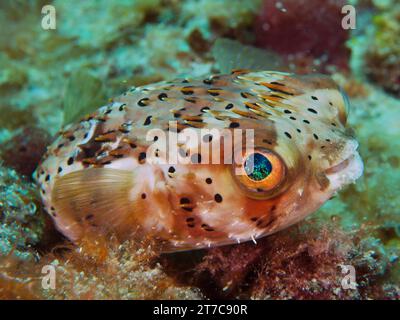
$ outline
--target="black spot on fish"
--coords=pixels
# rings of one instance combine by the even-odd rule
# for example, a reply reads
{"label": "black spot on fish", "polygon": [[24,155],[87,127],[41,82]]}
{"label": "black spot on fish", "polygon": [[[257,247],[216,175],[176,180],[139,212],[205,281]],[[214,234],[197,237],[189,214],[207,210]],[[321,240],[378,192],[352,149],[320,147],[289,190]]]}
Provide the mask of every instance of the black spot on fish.
{"label": "black spot on fish", "polygon": [[172,165],[170,168],[169,166],[168,172],[170,173],[174,173],[176,171],[174,167]]}
{"label": "black spot on fish", "polygon": [[193,98],[184,98],[184,100],[190,103],[196,103],[196,100]]}
{"label": "black spot on fish", "polygon": [[308,108],[307,110],[312,113],[317,114],[319,113],[314,109],[312,108]]}
{"label": "black spot on fish", "polygon": [[194,164],[200,164],[201,162],[201,155],[197,153],[195,155],[194,153],[191,157],[191,162]]}
{"label": "black spot on fish", "polygon": [[146,126],[150,124],[151,124],[151,120],[152,116],[148,116],[145,121],[143,125]]}
{"label": "black spot on fish", "polygon": [[208,93],[213,96],[217,96],[221,94],[220,93],[219,91],[223,89],[217,88],[213,88],[206,91],[208,92]]}
{"label": "black spot on fish", "polygon": [[137,104],[141,107],[144,107],[148,105],[149,98],[143,98],[139,100]]}
{"label": "black spot on fish", "polygon": [[181,90],[182,94],[186,95],[190,95],[194,94],[193,86],[186,86],[188,87],[183,87]]}
{"label": "black spot on fish", "polygon": [[141,152],[138,157],[138,160],[140,164],[143,164],[145,162],[146,158],[146,152]]}
{"label": "black spot on fish", "polygon": [[288,132],[284,132],[284,133],[290,140],[292,137]]}
{"label": "black spot on fish", "polygon": [[167,97],[168,99],[168,95],[165,93],[161,93],[158,95],[158,99],[161,101],[164,101]]}
{"label": "black spot on fish", "polygon": [[223,200],[223,199],[221,195],[217,193],[216,195],[215,193],[214,199],[217,203],[221,203]]}
{"label": "black spot on fish", "polygon": [[211,142],[213,137],[211,134],[207,134],[203,136],[203,141],[206,142]]}

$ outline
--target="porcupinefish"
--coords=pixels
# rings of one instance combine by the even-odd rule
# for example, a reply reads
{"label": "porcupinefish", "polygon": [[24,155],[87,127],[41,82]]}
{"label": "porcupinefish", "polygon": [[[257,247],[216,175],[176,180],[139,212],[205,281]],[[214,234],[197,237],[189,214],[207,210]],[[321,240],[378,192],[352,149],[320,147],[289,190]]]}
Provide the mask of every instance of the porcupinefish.
{"label": "porcupinefish", "polygon": [[[199,80],[180,79],[133,88],[75,124],[67,125],[48,149],[35,174],[46,209],[52,216],[56,226],[64,235],[73,241],[79,240],[88,229],[117,235],[121,239],[140,239],[148,236],[161,242],[164,252],[194,249],[254,240],[281,230],[299,221],[316,210],[342,187],[355,181],[362,174],[363,164],[357,151],[358,145],[346,124],[349,101],[344,93],[330,77],[319,75],[298,75],[281,72],[235,70],[229,75],[215,75]],[[158,137],[147,138],[151,129],[179,136],[189,129],[198,132],[205,129],[228,132],[235,130],[253,130],[251,155],[242,153],[242,162],[203,163],[211,149],[192,144],[179,143],[178,154],[189,161],[171,164],[159,159],[167,159],[169,149],[153,149]],[[223,135],[202,135],[199,143],[215,146],[223,142]],[[232,153],[232,149],[222,149],[221,153]],[[242,169],[242,174],[236,174],[234,169]],[[233,149],[243,147],[234,143]]]}

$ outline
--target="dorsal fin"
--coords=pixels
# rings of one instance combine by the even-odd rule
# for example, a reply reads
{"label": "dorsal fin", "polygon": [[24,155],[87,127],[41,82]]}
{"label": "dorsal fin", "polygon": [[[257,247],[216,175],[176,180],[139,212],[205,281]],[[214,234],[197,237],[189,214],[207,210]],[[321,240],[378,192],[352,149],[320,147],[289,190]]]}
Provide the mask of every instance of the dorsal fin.
{"label": "dorsal fin", "polygon": [[67,85],[63,100],[64,116],[63,125],[67,125],[76,121],[82,117],[93,112],[102,105],[104,105],[107,101],[104,87],[101,81],[84,69],[82,69],[70,75]]}

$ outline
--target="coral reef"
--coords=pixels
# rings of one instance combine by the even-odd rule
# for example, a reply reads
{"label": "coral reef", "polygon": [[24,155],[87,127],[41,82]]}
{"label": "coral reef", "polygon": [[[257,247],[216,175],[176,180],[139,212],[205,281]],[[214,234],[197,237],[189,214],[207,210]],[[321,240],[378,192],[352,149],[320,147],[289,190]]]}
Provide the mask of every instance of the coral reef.
{"label": "coral reef", "polygon": [[341,9],[345,5],[345,1],[341,0],[329,0],[325,1],[311,0],[265,0],[261,11],[256,21],[254,29],[255,29],[256,43],[258,47],[270,49],[279,53],[288,59],[289,62],[297,66],[296,70],[304,72],[327,71],[332,71],[332,66],[335,66],[341,70],[347,70],[350,51],[346,46],[346,42],[349,37],[349,32],[341,27],[341,23],[343,16]]}
{"label": "coral reef", "polygon": [[[399,250],[386,253],[383,245],[378,239],[370,237],[360,240],[357,236],[349,235],[341,231],[337,224],[326,226],[324,222],[313,219],[283,232],[260,240],[256,244],[248,243],[211,249],[195,259],[188,253],[182,253],[163,258],[162,263],[168,273],[178,275],[179,281],[200,287],[209,298],[280,299],[376,299],[385,298],[398,299],[400,295],[400,287],[392,285],[388,274],[398,258]],[[352,289],[343,288],[344,266],[353,266],[356,271],[356,287]]]}
{"label": "coral reef", "polygon": [[32,247],[40,241],[45,230],[46,222],[46,217],[40,208],[40,201],[37,193],[36,186],[20,177],[14,170],[0,166],[0,256],[12,253],[19,258],[24,259],[33,259],[38,257],[36,250]]}
{"label": "coral reef", "polygon": [[[150,244],[136,244],[129,242],[121,244],[112,237],[108,238],[94,237],[89,235],[76,245],[68,244],[56,246],[52,252],[42,257],[39,263],[28,263],[22,264],[14,258],[10,257],[0,258],[1,271],[0,278],[0,299],[79,299],[83,300],[92,299],[199,299],[203,297],[198,288],[177,285],[172,277],[167,276],[158,263],[154,261],[156,253]],[[43,273],[41,269],[45,266],[53,266],[55,273],[55,288],[47,288],[42,286]]]}
{"label": "coral reef", "polygon": [[[400,95],[400,49],[399,5],[396,0],[354,0],[357,10],[357,29],[349,32],[340,28],[342,0],[260,0],[244,1],[186,0],[156,0],[77,2],[73,6],[64,1],[54,1],[58,19],[56,30],[42,30],[39,17],[44,0],[28,1],[1,1],[0,6],[0,104],[2,111],[0,122],[1,163],[0,168],[0,299],[193,299],[216,298],[289,299],[400,299],[400,155],[400,127],[400,101],[394,97]],[[127,88],[179,76],[194,77],[218,71],[211,49],[215,40],[221,37],[234,38],[237,43],[254,44],[269,52],[274,51],[293,70],[301,72],[321,71],[332,73],[335,79],[350,95],[352,107],[349,120],[356,133],[365,167],[365,174],[357,183],[343,190],[306,221],[287,230],[253,243],[159,256],[151,244],[120,243],[92,235],[77,244],[71,244],[60,236],[42,209],[30,176],[51,136],[76,115],[67,113],[71,105],[82,104],[82,111],[90,104],[101,104],[104,97],[116,96]],[[45,290],[41,287],[42,269],[46,265],[54,266],[57,276],[56,290]],[[356,272],[356,288],[346,290],[341,286],[343,265],[352,265]],[[381,92],[380,86],[394,96]],[[75,96],[84,94],[81,101]]]}

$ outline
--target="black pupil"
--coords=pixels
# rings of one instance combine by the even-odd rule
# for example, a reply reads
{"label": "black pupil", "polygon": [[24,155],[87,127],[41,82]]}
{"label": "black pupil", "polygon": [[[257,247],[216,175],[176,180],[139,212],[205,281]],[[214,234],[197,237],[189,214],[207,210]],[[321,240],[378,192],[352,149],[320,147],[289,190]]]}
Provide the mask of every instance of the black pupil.
{"label": "black pupil", "polygon": [[272,165],[268,158],[262,154],[258,153],[252,153],[246,160],[244,164],[244,168],[249,178],[256,181],[260,181],[263,180],[269,176],[272,171]]}

